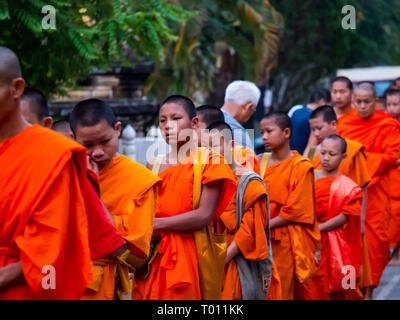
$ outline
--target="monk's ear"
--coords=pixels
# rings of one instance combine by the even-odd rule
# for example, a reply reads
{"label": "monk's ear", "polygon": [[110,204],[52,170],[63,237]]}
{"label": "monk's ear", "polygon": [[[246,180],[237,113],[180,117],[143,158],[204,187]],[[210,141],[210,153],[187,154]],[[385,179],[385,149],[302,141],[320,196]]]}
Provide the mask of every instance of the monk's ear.
{"label": "monk's ear", "polygon": [[347,157],[347,153],[344,153],[342,156],[342,161],[344,161]]}
{"label": "monk's ear", "polygon": [[19,78],[12,79],[11,84],[12,91],[12,95],[14,99],[19,99],[23,93],[25,88],[25,81],[24,79],[19,77]]}
{"label": "monk's ear", "polygon": [[285,138],[288,139],[290,138],[291,132],[290,128],[285,128],[283,131]]}
{"label": "monk's ear", "polygon": [[196,117],[193,117],[191,121],[192,121],[192,127],[193,129],[197,128],[199,124],[199,120],[198,116],[194,116]]}
{"label": "monk's ear", "polygon": [[118,131],[117,132],[118,137],[119,137],[121,133],[122,125],[120,121],[119,121],[117,122],[116,122],[114,126],[114,130]]}
{"label": "monk's ear", "polygon": [[331,126],[335,128],[337,128],[337,121],[336,120],[332,120],[331,122]]}
{"label": "monk's ear", "polygon": [[42,126],[47,128],[51,129],[53,124],[53,118],[51,116],[47,116],[42,119]]}
{"label": "monk's ear", "polygon": [[76,136],[71,130],[70,133],[69,132],[71,138],[74,140],[76,140]]}

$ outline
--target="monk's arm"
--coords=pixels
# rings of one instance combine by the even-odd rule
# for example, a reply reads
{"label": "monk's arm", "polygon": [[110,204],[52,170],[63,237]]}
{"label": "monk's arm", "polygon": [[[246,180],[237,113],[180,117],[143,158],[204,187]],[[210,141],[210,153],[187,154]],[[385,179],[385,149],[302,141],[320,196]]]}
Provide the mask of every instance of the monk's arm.
{"label": "monk's arm", "polygon": [[348,218],[348,216],[344,214],[340,214],[335,217],[323,223],[319,224],[319,228],[320,232],[325,232],[335,230],[341,227],[347,222]]}
{"label": "monk's arm", "polygon": [[156,230],[165,229],[173,231],[188,231],[197,230],[204,226],[209,224],[211,221],[218,204],[219,198],[224,182],[223,180],[217,180],[204,185],[199,204],[199,208],[188,212],[171,217],[161,218],[154,218],[154,231]]}
{"label": "monk's arm", "polygon": [[276,217],[271,219],[270,222],[270,229],[271,229],[284,226],[289,224],[293,222],[292,221],[282,218],[278,216]]}
{"label": "monk's arm", "polygon": [[0,268],[0,292],[8,288],[23,284],[25,283],[25,280],[24,275],[22,270],[22,266],[20,262],[16,262],[11,264],[4,267]]}
{"label": "monk's arm", "polygon": [[231,244],[229,246],[227,250],[226,263],[227,263],[231,260],[238,254],[239,254],[240,250],[235,240],[233,240]]}
{"label": "monk's arm", "polygon": [[128,244],[126,243],[114,251],[109,254],[110,257],[115,258],[122,255],[127,249],[128,251]]}

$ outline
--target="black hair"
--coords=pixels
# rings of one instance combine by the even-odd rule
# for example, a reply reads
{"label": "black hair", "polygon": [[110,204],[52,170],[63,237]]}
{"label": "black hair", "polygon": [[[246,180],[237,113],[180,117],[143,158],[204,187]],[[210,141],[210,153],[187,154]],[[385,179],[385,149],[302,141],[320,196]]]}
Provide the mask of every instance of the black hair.
{"label": "black hair", "polygon": [[337,121],[337,116],[335,112],[333,107],[329,105],[324,105],[322,106],[321,106],[312,111],[312,112],[310,115],[310,119],[314,119],[319,117],[322,116],[324,122],[330,123],[333,121]]}
{"label": "black hair", "polygon": [[40,120],[49,115],[48,103],[44,95],[39,89],[31,87],[26,87],[21,97],[21,99],[29,101],[29,107],[30,111],[36,114],[37,118]]}
{"label": "black hair", "polygon": [[185,111],[188,115],[190,119],[193,119],[196,115],[196,109],[194,104],[192,100],[189,98],[185,96],[181,95],[172,95],[168,97],[161,103],[161,107],[166,104],[169,103],[174,103],[179,105],[183,107]]}

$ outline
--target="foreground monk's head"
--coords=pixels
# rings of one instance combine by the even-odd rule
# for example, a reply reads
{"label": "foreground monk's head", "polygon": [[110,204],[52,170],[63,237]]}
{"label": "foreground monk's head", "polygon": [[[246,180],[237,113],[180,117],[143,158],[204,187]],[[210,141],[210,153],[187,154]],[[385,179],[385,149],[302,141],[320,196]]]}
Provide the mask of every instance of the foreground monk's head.
{"label": "foreground monk's head", "polygon": [[400,90],[396,89],[390,89],[385,92],[386,108],[387,112],[392,115],[395,119],[400,120]]}
{"label": "foreground monk's head", "polygon": [[75,106],[70,115],[70,124],[72,135],[76,141],[87,148],[87,153],[92,160],[97,163],[100,169],[108,166],[114,156],[116,156],[118,151],[118,141],[121,131],[121,122],[117,122],[111,107],[104,102],[98,99],[88,99],[80,102]]}
{"label": "foreground monk's head", "polygon": [[262,137],[262,141],[266,149],[273,151],[289,146],[289,141],[292,131],[292,125],[290,117],[287,114],[278,112],[279,113],[274,113],[264,116],[260,123],[260,128]]}
{"label": "foreground monk's head", "polygon": [[21,103],[20,105],[21,113],[27,122],[31,124],[38,124],[44,127],[51,128],[53,121],[52,117],[49,115],[49,111],[47,101],[44,95],[39,89],[27,87],[21,97]]}
{"label": "foreground monk's head", "polygon": [[331,86],[331,98],[334,105],[338,108],[346,108],[350,106],[351,106],[352,101],[353,87],[352,81],[348,78],[343,76],[338,76],[332,81]]}
{"label": "foreground monk's head", "polygon": [[25,86],[25,82],[22,76],[20,65],[18,58],[14,52],[8,48],[0,46],[0,122],[5,121],[9,117],[11,113],[15,112],[19,112],[18,107],[20,98],[24,90]]}
{"label": "foreground monk's head", "polygon": [[172,146],[181,146],[193,137],[193,133],[198,125],[198,119],[195,106],[191,99],[180,95],[172,95],[163,101],[159,113],[159,121],[160,129],[167,143]]}
{"label": "foreground monk's head", "polygon": [[232,162],[232,150],[234,146],[233,135],[232,129],[226,122],[222,121],[217,121],[212,123],[206,128],[208,133],[208,144],[212,151],[218,153],[222,154],[229,164],[233,163]]}
{"label": "foreground monk's head", "polygon": [[321,144],[321,148],[319,158],[320,156],[320,162],[322,167],[326,172],[330,173],[338,170],[340,163],[346,158],[347,144],[345,140],[338,135],[334,134],[334,135],[329,136],[324,139]]}
{"label": "foreground monk's head", "polygon": [[329,136],[337,133],[337,117],[333,107],[328,105],[324,105],[319,107],[312,112],[310,116],[310,127],[312,132],[317,140],[319,145],[325,138]]}
{"label": "foreground monk's head", "polygon": [[224,105],[222,109],[229,113],[242,125],[246,123],[254,113],[256,111],[257,105],[261,95],[261,93],[257,86],[253,82],[238,80],[234,81],[228,85],[225,92]]}
{"label": "foreground monk's head", "polygon": [[361,82],[358,86],[354,91],[354,104],[356,111],[361,118],[367,118],[373,115],[375,111],[376,99],[376,93],[374,85],[368,82]]}

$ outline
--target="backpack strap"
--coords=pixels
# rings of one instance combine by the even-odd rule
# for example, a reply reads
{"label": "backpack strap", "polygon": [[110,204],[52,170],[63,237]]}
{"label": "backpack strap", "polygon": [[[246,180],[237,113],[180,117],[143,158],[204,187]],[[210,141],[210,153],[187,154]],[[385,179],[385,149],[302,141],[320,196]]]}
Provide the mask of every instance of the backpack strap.
{"label": "backpack strap", "polygon": [[157,155],[157,157],[156,157],[152,168],[152,172],[157,175],[158,175],[160,168],[162,162],[166,156],[165,154],[160,154],[162,155]]}
{"label": "backpack strap", "polygon": [[312,161],[314,157],[316,150],[316,146],[311,146],[307,156],[310,161]]}
{"label": "backpack strap", "polygon": [[267,199],[267,219],[268,225],[265,230],[267,238],[268,244],[268,258],[272,259],[272,247],[270,237],[270,213],[269,198],[267,189],[265,184],[262,178],[258,175],[252,171],[248,170],[241,176],[238,185],[236,195],[236,233],[239,228],[244,214],[244,197],[247,187],[251,180],[256,180],[260,181],[263,185],[266,191]]}
{"label": "backpack strap", "polygon": [[264,176],[267,166],[268,162],[270,158],[271,154],[270,152],[265,152],[267,153],[263,153],[262,158],[260,164],[260,174],[261,178],[264,178]]}
{"label": "backpack strap", "polygon": [[201,147],[202,148],[197,148],[195,151],[193,163],[193,171],[194,175],[193,186],[193,209],[197,209],[199,207],[199,203],[201,194],[202,187],[201,180],[202,173],[203,173],[208,162],[208,157],[210,152],[209,149]]}

